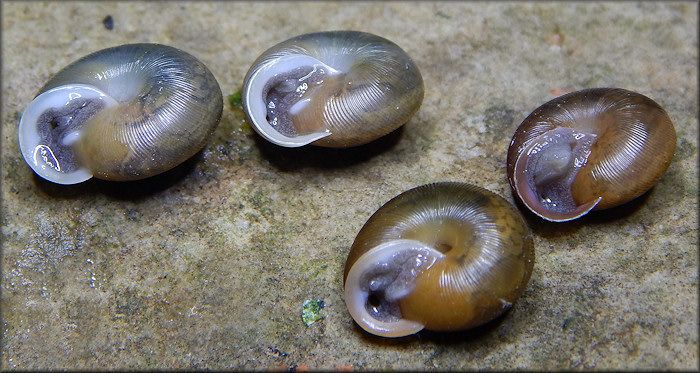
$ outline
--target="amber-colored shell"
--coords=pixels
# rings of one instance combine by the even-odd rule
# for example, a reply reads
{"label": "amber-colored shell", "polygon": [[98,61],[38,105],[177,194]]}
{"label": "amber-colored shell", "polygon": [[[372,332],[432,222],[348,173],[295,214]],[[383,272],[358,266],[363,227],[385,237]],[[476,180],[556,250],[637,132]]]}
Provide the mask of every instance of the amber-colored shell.
{"label": "amber-colored shell", "polygon": [[424,328],[439,331],[461,330],[482,324],[496,317],[511,307],[527,285],[534,265],[534,248],[530,232],[517,210],[501,197],[489,191],[469,184],[444,182],[425,185],[410,190],[392,199],[373,214],[360,231],[353,244],[346,262],[344,274],[346,304],[355,321],[368,332],[382,336],[395,337],[411,334]]}
{"label": "amber-colored shell", "polygon": [[620,88],[595,88],[570,93],[551,100],[538,108],[525,119],[515,132],[508,151],[507,174],[515,196],[536,215],[551,221],[568,221],[579,217],[594,209],[598,210],[617,206],[640,196],[656,183],[670,165],[676,146],[676,133],[670,118],[661,106],[646,96]]}
{"label": "amber-colored shell", "polygon": [[44,86],[25,111],[20,122],[19,141],[24,158],[37,174],[50,181],[62,184],[72,184],[84,181],[91,177],[120,181],[141,179],[167,171],[188,159],[203,147],[218,124],[223,110],[222,94],[217,81],[207,67],[195,57],[174,47],[158,44],[127,44],[97,51],[70,64],[54,75]]}
{"label": "amber-colored shell", "polygon": [[300,35],[280,43],[270,48],[254,61],[245,78],[243,90],[243,104],[254,129],[267,140],[284,147],[297,147],[309,144],[326,147],[351,147],[367,143],[387,134],[407,122],[420,107],[424,94],[423,80],[417,66],[404,50],[394,43],[377,35],[356,31],[328,31]]}

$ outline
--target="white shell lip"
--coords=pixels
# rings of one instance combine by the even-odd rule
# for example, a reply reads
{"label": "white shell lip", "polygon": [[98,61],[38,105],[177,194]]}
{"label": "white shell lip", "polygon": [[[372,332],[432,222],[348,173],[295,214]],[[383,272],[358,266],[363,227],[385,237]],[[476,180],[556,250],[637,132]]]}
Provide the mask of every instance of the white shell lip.
{"label": "white shell lip", "polygon": [[[37,122],[40,116],[47,110],[67,105],[71,100],[82,98],[102,100],[106,106],[117,106],[118,102],[103,92],[91,86],[82,84],[74,84],[56,87],[40,94],[32,100],[25,110],[20,120],[18,133],[20,149],[25,160],[35,173],[45,179],[55,183],[64,185],[75,184],[88,180],[92,177],[92,173],[86,168],[82,167],[66,172],[50,147],[40,143],[40,137],[37,126]],[[64,140],[64,145],[69,145],[79,140],[80,132],[74,132],[68,136],[68,141]]]}
{"label": "white shell lip", "polygon": [[251,74],[247,80],[248,84],[244,88],[243,95],[243,104],[256,132],[272,143],[285,147],[300,147],[311,143],[320,139],[332,135],[329,130],[291,137],[284,135],[278,131],[266,120],[267,112],[266,104],[262,98],[264,89],[266,84],[271,78],[284,73],[296,67],[303,66],[314,66],[321,65],[331,74],[336,73],[336,70],[324,64],[320,61],[312,57],[303,55],[290,55],[275,59],[263,65]]}
{"label": "white shell lip", "polygon": [[[365,306],[369,294],[361,289],[359,283],[364,269],[379,262],[386,262],[395,254],[405,250],[419,248],[423,250],[430,250],[432,255],[437,259],[444,258],[443,254],[433,249],[427,247],[419,241],[404,239],[398,239],[383,243],[363,254],[352,266],[345,281],[345,301],[349,312],[358,325],[367,332],[384,337],[401,337],[414,334],[424,329],[425,325],[421,323],[403,318],[395,322],[385,322],[376,319],[366,311]],[[431,264],[426,268],[430,268]]]}

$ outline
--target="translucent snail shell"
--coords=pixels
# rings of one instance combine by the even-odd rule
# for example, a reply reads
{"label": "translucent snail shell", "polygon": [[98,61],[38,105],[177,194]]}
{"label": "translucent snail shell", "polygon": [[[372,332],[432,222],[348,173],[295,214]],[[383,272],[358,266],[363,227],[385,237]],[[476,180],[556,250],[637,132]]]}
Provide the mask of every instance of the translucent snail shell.
{"label": "translucent snail shell", "polygon": [[218,124],[223,110],[223,97],[217,81],[204,64],[189,54],[172,47],[156,44],[130,44],[100,50],[77,60],[60,71],[47,82],[23,113],[19,126],[19,145],[25,160],[39,176],[58,184],[76,184],[93,177],[108,180],[132,180],[145,178],[167,171],[186,160],[202,148]]}
{"label": "translucent snail shell", "polygon": [[256,131],[267,140],[280,146],[297,147],[309,144],[326,147],[349,147],[364,144],[387,134],[404,124],[419,108],[424,95],[422,76],[414,62],[399,46],[388,40],[372,34],[354,31],[331,31],[300,35],[271,47],[255,60],[245,77],[242,97],[245,110]]}
{"label": "translucent snail shell", "polygon": [[539,107],[526,118],[515,132],[508,151],[507,162],[508,179],[516,197],[535,214],[547,220],[561,222],[575,219],[593,210],[600,210],[620,205],[641,195],[654,185],[670,165],[676,148],[676,133],[670,118],[662,107],[651,99],[641,94],[618,88],[594,88],[571,93],[556,98]]}
{"label": "translucent snail shell", "polygon": [[344,269],[345,302],[354,320],[366,331],[383,337],[398,337],[412,334],[424,329],[446,331],[466,329],[488,322],[512,307],[528,283],[534,263],[533,241],[529,230],[518,211],[503,198],[485,189],[464,183],[442,182],[422,186],[406,191],[388,202],[373,214],[361,229],[352,246]]}

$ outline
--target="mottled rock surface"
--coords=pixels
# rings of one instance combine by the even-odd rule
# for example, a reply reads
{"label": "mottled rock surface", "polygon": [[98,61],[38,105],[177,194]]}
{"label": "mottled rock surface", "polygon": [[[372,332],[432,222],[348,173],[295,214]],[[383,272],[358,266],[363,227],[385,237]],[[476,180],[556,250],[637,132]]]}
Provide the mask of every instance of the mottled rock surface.
{"label": "mottled rock surface", "polygon": [[[551,369],[698,369],[698,5],[694,2],[543,3],[409,2],[370,3],[120,2],[3,2],[2,7],[2,356],[1,369],[291,369]],[[609,86],[630,89],[651,97],[666,108],[678,131],[678,149],[669,170],[649,193],[626,205],[559,225],[543,221],[520,208],[535,236],[536,264],[529,286],[511,311],[490,325],[450,334],[426,332],[393,341],[366,334],[353,322],[343,302],[342,275],[345,258],[356,233],[375,209],[404,190],[433,181],[466,181],[488,189],[514,201],[505,174],[506,151],[515,128],[535,108],[559,94],[584,88]],[[248,66],[269,46],[298,34],[331,29],[353,29],[375,33],[399,44],[413,57],[423,74],[427,94],[420,110],[403,128],[373,143],[353,149],[335,150],[315,148],[285,149],[265,142],[251,129],[239,104],[225,104],[222,122],[205,149],[175,170],[143,181],[120,183],[93,180],[74,186],[54,185],[37,177],[21,158],[17,141],[17,126],[21,113],[47,79],[65,65],[98,49],[131,42],[155,42],[175,46],[200,58],[217,77],[225,96],[239,91]],[[302,308],[306,300],[323,301],[323,317],[307,327],[301,320]]]}

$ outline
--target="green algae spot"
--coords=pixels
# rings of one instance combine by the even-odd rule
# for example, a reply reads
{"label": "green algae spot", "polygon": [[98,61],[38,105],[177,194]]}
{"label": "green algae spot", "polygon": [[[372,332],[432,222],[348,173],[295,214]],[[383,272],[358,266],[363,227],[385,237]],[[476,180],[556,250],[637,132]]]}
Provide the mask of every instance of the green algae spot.
{"label": "green algae spot", "polygon": [[311,299],[304,302],[302,309],[302,320],[307,327],[320,320],[326,317],[321,313],[321,309],[325,307],[324,300],[315,300]]}
{"label": "green algae spot", "polygon": [[228,96],[228,100],[231,106],[235,108],[241,106],[242,104],[242,89],[238,91],[233,93]]}
{"label": "green algae spot", "polygon": [[448,15],[440,11],[438,11],[434,14],[437,16],[444,19],[451,19],[451,16]]}
{"label": "green algae spot", "polygon": [[688,158],[692,156],[697,151],[696,146],[691,143],[692,142],[687,141],[682,137],[678,137],[677,147],[674,156],[673,161],[680,161]]}

